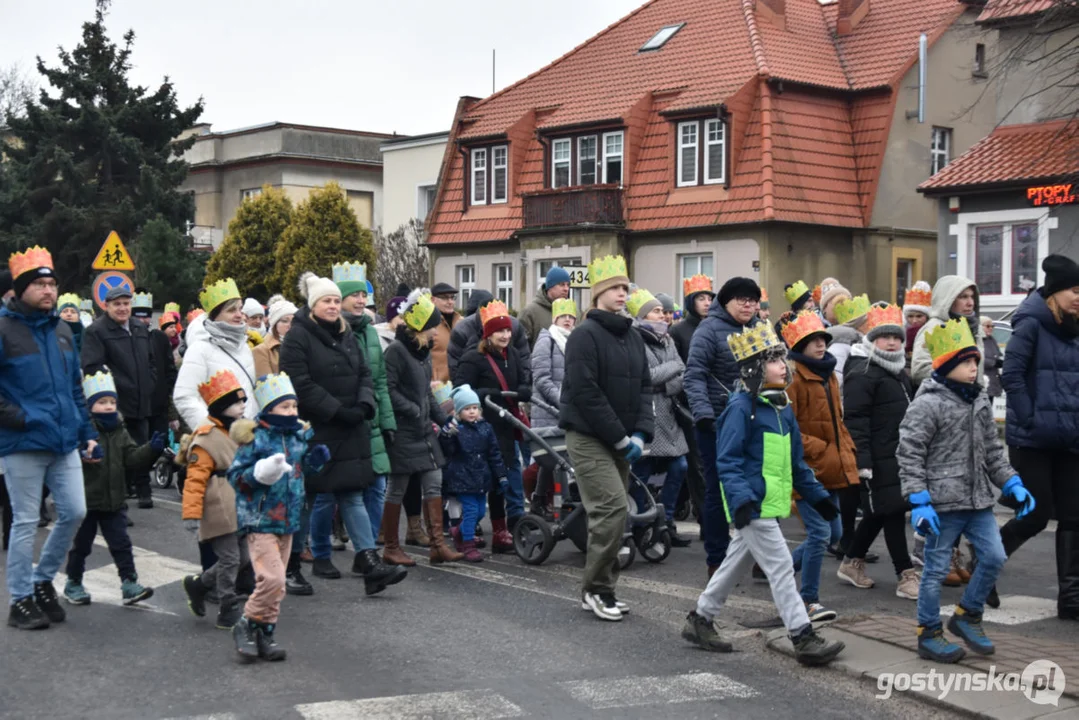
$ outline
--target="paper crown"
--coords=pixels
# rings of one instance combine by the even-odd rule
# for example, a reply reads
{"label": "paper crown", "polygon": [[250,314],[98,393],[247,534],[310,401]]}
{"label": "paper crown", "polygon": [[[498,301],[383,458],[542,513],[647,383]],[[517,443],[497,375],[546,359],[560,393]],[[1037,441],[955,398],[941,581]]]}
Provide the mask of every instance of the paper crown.
{"label": "paper crown", "polygon": [[79,303],[79,307],[81,311],[89,312],[93,310],[93,301],[90,299],[82,299]]}
{"label": "paper crown", "polygon": [[152,293],[135,293],[133,301],[132,307],[136,309],[153,309],[153,297]]}
{"label": "paper crown", "polygon": [[95,374],[85,376],[83,380],[83,391],[84,397],[87,401],[96,396],[103,393],[110,393],[115,397],[117,393],[113,376],[109,372],[100,371]]}
{"label": "paper crown", "polygon": [[296,393],[288,375],[283,373],[266,375],[259,378],[254,390],[255,399],[260,409],[264,410],[275,401],[288,396],[295,397]]}
{"label": "paper crown", "polygon": [[903,310],[898,306],[890,303],[890,305],[875,305],[867,312],[865,324],[860,328],[863,333],[867,334],[872,330],[884,326],[895,326],[901,334],[904,326]]}
{"label": "paper crown", "polygon": [[822,319],[815,311],[803,311],[783,326],[782,332],[783,338],[789,348],[793,348],[800,342],[813,334],[826,332]]}
{"label": "paper crown", "polygon": [[486,325],[491,320],[498,317],[509,317],[509,312],[507,307],[501,300],[493,300],[485,306],[480,308],[479,312],[482,325]]}
{"label": "paper crown", "polygon": [[366,264],[358,263],[337,263],[332,266],[332,278],[335,283],[340,284],[344,282],[351,282],[362,284],[366,287],[367,281],[366,271],[367,272]]}
{"label": "paper crown", "polygon": [[181,307],[178,303],[170,302],[171,303],[166,303],[163,309],[163,313],[175,313],[179,317],[181,314]]}
{"label": "paper crown", "polygon": [[209,406],[226,395],[234,391],[242,389],[242,386],[236,376],[230,370],[221,370],[214,375],[206,382],[199,385],[198,390],[205,404]]}
{"label": "paper crown", "polygon": [[74,293],[66,293],[59,296],[57,300],[57,308],[62,308],[66,305],[71,305],[77,308],[80,308],[82,300]]}
{"label": "paper crown", "polygon": [[593,288],[600,283],[611,279],[628,277],[627,267],[624,258],[621,256],[610,255],[605,257],[594,260],[588,266],[590,284]]}
{"label": "paper crown", "polygon": [[192,321],[200,316],[205,315],[205,311],[199,308],[195,308],[188,312],[186,319],[187,324],[190,325]]}
{"label": "paper crown", "polygon": [[224,303],[231,300],[242,298],[234,280],[229,278],[217,282],[203,289],[200,293],[199,297],[200,303],[207,314]]}
{"label": "paper crown", "polygon": [[785,298],[788,303],[789,304],[793,305],[797,300],[810,292],[808,287],[804,281],[799,280],[789,286],[785,291]]}
{"label": "paper crown", "polygon": [[642,288],[638,288],[627,300],[626,308],[630,315],[636,318],[638,313],[645,304],[651,301],[655,301],[654,295],[646,289]]}
{"label": "paper crown", "polygon": [[417,332],[422,332],[436,309],[428,289],[414,291],[409,295],[405,310],[401,315],[408,326]]}
{"label": "paper crown", "polygon": [[769,303],[769,299],[768,295],[767,290],[762,287],[760,290],[761,293],[760,302],[763,305]]}
{"label": "paper crown", "polygon": [[819,305],[821,301],[822,297],[823,291],[821,284],[817,284],[813,289],[811,295],[812,299],[815,304]]}
{"label": "paper crown", "polygon": [[937,368],[965,348],[976,347],[976,342],[971,331],[969,324],[965,319],[953,319],[946,323],[926,332],[925,337],[926,345],[933,359],[934,368]]}
{"label": "paper crown", "polygon": [[552,302],[552,319],[556,319],[561,316],[566,315],[573,315],[575,318],[578,314],[576,303],[571,299],[557,299]]}
{"label": "paper crown", "polygon": [[865,294],[838,302],[834,308],[837,324],[844,324],[850,322],[866,315],[870,309],[870,302],[866,294]]}
{"label": "paper crown", "polygon": [[453,403],[452,395],[453,385],[449,382],[443,382],[435,385],[432,390],[435,401],[441,405],[445,406],[448,403],[451,407]]}
{"label": "paper crown", "polygon": [[9,259],[9,269],[14,280],[24,273],[44,267],[54,269],[53,260],[49,250],[36,246],[25,251],[12,254]]}
{"label": "paper crown", "polygon": [[761,322],[742,333],[734,333],[728,336],[727,340],[729,347],[737,362],[742,362],[771,348],[784,346],[770,324],[766,322]]}
{"label": "paper crown", "polygon": [[932,306],[932,291],[919,288],[917,282],[915,286],[905,292],[904,302],[904,306],[915,306],[929,308]]}
{"label": "paper crown", "polygon": [[683,280],[683,296],[687,297],[692,294],[702,292],[713,293],[713,286],[712,279],[702,274],[699,274]]}

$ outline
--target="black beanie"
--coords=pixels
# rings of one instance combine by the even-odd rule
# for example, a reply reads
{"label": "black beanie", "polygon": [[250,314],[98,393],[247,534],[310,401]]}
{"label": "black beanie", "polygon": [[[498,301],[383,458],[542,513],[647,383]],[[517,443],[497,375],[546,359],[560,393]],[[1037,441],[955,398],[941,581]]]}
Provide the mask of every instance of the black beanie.
{"label": "black beanie", "polygon": [[761,292],[757,283],[752,279],[744,277],[732,277],[724,283],[719,292],[718,297],[720,306],[726,306],[731,300],[741,297],[747,297],[759,300],[761,296]]}
{"label": "black beanie", "polygon": [[973,358],[980,362],[981,358],[981,354],[976,346],[970,346],[961,350],[933,371],[941,377],[945,377],[962,363],[971,358]]}
{"label": "black beanie", "polygon": [[23,294],[32,283],[38,279],[45,277],[55,277],[55,272],[50,268],[44,267],[34,269],[25,271],[13,280],[13,287],[16,297],[21,298]]}
{"label": "black beanie", "polygon": [[240,401],[240,395],[245,392],[241,388],[237,388],[214,401],[208,408],[208,414],[212,417],[225,422],[227,419],[223,417],[222,413],[234,404]]}
{"label": "black beanie", "polygon": [[395,296],[406,297],[412,292],[408,285],[404,283],[400,283],[396,289]]}
{"label": "black beanie", "polygon": [[1079,264],[1065,256],[1057,254],[1048,255],[1043,261],[1042,268],[1045,273],[1044,295],[1047,297],[1062,290],[1074,287],[1079,287]]}

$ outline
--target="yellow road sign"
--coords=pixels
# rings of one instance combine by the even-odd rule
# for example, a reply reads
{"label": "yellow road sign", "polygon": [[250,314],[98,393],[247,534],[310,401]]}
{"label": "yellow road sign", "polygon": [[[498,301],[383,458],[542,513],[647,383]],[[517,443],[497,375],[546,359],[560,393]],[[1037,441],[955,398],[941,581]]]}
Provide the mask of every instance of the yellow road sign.
{"label": "yellow road sign", "polygon": [[99,270],[122,270],[133,271],[135,267],[132,258],[116,232],[112,231],[101,248],[92,265],[92,269]]}

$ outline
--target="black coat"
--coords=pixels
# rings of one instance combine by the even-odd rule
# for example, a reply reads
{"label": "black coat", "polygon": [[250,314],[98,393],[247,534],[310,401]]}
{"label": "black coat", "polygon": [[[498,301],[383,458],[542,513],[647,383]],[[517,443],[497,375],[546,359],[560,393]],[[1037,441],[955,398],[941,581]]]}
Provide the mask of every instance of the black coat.
{"label": "black coat", "polygon": [[333,332],[310,316],[310,308],[305,307],[296,314],[292,328],[286,336],[280,348],[280,370],[290,377],[297,394],[300,416],[311,423],[315,433],[311,445],[326,444],[332,458],[319,474],[305,476],[307,492],[353,492],[365,489],[373,479],[369,421],[375,414],[375,401],[371,373],[354,335],[342,319]]}
{"label": "black coat", "polygon": [[86,330],[83,337],[81,355],[81,365],[85,374],[89,375],[107,369],[113,376],[117,391],[119,412],[128,420],[147,419],[153,414],[152,404],[156,380],[155,363],[148,329],[143,323],[133,318],[128,321],[130,332],[107,315],[103,315],[93,322]]}
{"label": "black coat", "polygon": [[[488,359],[489,355],[482,353],[477,349],[471,349],[463,356],[458,366],[455,385],[468,384],[480,395],[484,418],[493,428],[498,439],[499,449],[506,464],[512,464],[512,458],[516,457],[515,446],[516,432],[514,427],[510,422],[499,417],[498,411],[490,409],[483,401],[485,395],[490,394],[494,402],[506,407],[505,399],[500,395],[502,388]],[[494,358],[506,381],[508,391],[517,392],[519,396],[519,402],[525,402],[530,399],[531,391],[530,378],[527,385],[524,380],[525,375],[518,350],[511,343],[504,358],[496,354],[489,356]]]}
{"label": "black coat", "polygon": [[167,416],[169,409],[169,401],[172,396],[178,373],[172,348],[167,335],[162,330],[150,330],[150,336],[156,381],[151,406],[153,417]]}
{"label": "black coat", "polygon": [[420,348],[404,328],[400,326],[396,332],[396,338],[387,348],[384,354],[388,390],[397,425],[395,441],[388,449],[393,474],[411,474],[440,469],[445,462],[433,423],[442,428],[449,419],[435,400],[431,389],[432,367],[429,347]]}
{"label": "black coat", "polygon": [[631,332],[632,319],[614,313],[593,309],[587,315],[585,320],[570,334],[565,351],[566,374],[562,386],[560,400],[560,427],[593,436],[612,447],[637,431],[648,441],[652,440],[654,423],[650,372],[643,340],[638,332]]}
{"label": "black coat", "polygon": [[673,325],[670,330],[670,334],[674,341],[679,354],[684,364],[687,362],[692,338],[701,322],[701,317],[690,311],[686,311],[683,320]]}
{"label": "black coat", "polygon": [[[470,297],[466,316],[455,323],[450,338],[450,342],[447,352],[447,361],[453,385],[463,384],[457,375],[458,365],[467,352],[477,347],[482,337],[482,325],[478,311],[479,307],[491,301],[494,297],[486,290],[475,290]],[[527,333],[516,318],[511,317],[512,340],[511,345],[516,348],[522,361],[522,366],[527,376],[527,384],[531,385],[530,359],[531,349]]]}
{"label": "black coat", "polygon": [[861,470],[868,469],[872,471],[872,479],[861,481],[862,492],[867,494],[870,512],[879,515],[905,511],[907,504],[902,495],[898,462],[896,456],[900,434],[899,429],[912,395],[910,379],[905,372],[893,374],[864,357],[851,356],[845,365],[843,390],[844,420],[855,445],[857,466]]}

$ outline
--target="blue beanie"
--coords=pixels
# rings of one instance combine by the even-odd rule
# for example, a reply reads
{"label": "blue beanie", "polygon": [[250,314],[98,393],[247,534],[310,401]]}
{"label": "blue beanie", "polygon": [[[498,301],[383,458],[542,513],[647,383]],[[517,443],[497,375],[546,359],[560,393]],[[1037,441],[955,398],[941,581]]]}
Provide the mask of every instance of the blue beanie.
{"label": "blue beanie", "polygon": [[479,397],[475,391],[467,384],[463,384],[453,389],[451,393],[454,403],[454,410],[455,414],[459,414],[464,408],[474,405],[480,405]]}
{"label": "blue beanie", "polygon": [[563,268],[558,266],[554,266],[548,272],[545,279],[545,287],[549,289],[557,285],[564,283],[568,283],[571,281],[570,274]]}

